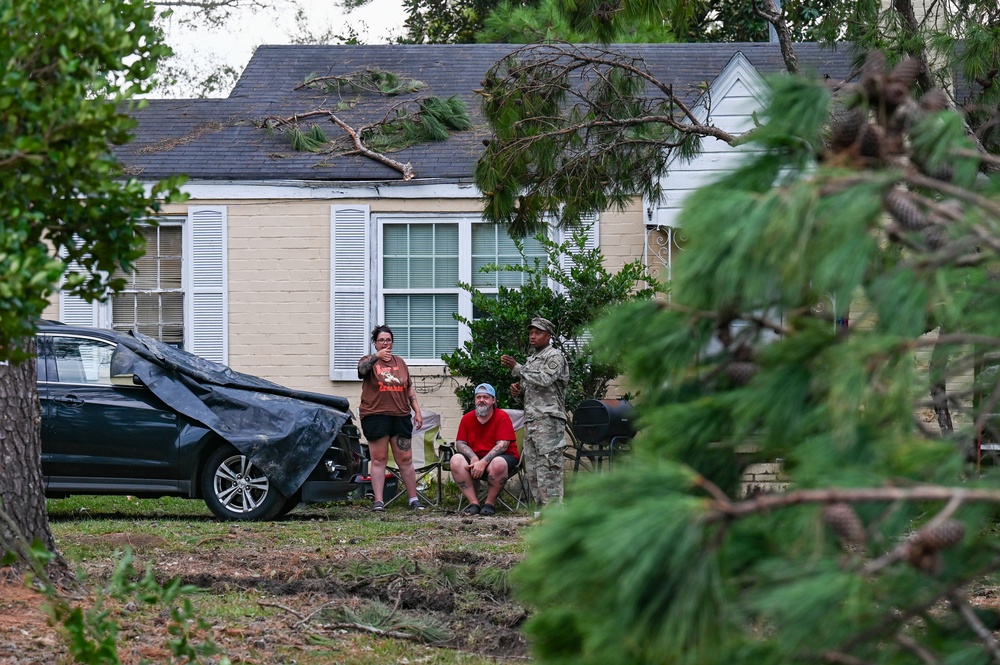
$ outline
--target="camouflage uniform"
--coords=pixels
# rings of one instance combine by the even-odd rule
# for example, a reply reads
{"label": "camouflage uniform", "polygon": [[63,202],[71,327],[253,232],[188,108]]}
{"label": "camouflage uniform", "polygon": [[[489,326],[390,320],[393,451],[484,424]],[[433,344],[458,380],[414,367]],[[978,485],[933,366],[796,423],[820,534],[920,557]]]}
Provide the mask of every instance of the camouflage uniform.
{"label": "camouflage uniform", "polygon": [[517,363],[512,370],[513,375],[520,380],[523,394],[526,426],[522,454],[531,493],[537,503],[544,505],[553,501],[562,501],[563,487],[566,414],[565,403],[565,394],[569,378],[568,364],[563,353],[551,345],[540,351],[535,351],[523,364]]}

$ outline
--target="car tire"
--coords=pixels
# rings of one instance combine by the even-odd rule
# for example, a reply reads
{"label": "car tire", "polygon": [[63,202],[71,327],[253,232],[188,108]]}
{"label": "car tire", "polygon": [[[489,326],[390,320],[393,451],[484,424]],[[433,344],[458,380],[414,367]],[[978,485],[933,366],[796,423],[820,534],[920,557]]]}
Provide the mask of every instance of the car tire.
{"label": "car tire", "polygon": [[201,479],[202,496],[209,509],[218,517],[225,520],[242,521],[264,521],[273,519],[286,506],[287,498],[278,491],[264,474],[234,447],[227,445],[210,454],[203,468]]}
{"label": "car tire", "polygon": [[274,519],[282,519],[286,516],[301,504],[301,492],[298,492],[287,499],[283,506],[276,515]]}

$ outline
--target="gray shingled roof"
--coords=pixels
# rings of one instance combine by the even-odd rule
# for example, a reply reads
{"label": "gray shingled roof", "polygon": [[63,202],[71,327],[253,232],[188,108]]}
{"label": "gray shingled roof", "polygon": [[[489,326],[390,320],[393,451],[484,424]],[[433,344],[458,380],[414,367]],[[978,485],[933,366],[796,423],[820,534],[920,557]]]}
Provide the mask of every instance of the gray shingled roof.
{"label": "gray shingled roof", "polygon": [[[458,133],[445,142],[418,145],[390,155],[396,160],[413,164],[417,182],[432,180],[469,182],[488,131],[479,112],[480,99],[476,92],[487,69],[517,47],[509,45],[355,45],[347,46],[260,46],[227,99],[149,100],[147,107],[133,113],[139,122],[134,142],[116,149],[129,174],[151,180],[182,172],[197,180],[285,181],[290,180],[344,182],[401,180],[399,172],[359,155],[320,154],[292,150],[285,136],[272,135],[258,126],[266,116],[287,116],[335,106],[338,99],[318,91],[294,88],[311,76],[343,75],[373,67],[427,83],[428,87],[416,94],[448,97],[457,94],[464,98],[475,125],[472,130]],[[714,79],[739,51],[762,73],[780,72],[785,68],[777,45],[765,43],[624,45],[613,48],[642,57],[653,72],[680,91]],[[850,74],[851,53],[845,46],[836,51],[815,44],[796,44],[801,68],[841,81]],[[354,128],[382,117],[388,107],[401,99],[368,97],[350,109],[337,114]],[[328,138],[344,135],[324,120]]]}

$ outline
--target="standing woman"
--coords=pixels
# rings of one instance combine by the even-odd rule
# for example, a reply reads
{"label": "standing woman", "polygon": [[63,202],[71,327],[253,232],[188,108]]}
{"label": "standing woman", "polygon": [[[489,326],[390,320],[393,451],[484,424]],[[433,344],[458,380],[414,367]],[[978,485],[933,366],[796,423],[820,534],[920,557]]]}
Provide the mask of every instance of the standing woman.
{"label": "standing woman", "polygon": [[[379,325],[372,331],[372,339],[376,352],[359,359],[358,376],[363,382],[359,409],[362,429],[368,442],[371,460],[370,473],[374,502],[373,511],[384,512],[384,486],[389,447],[391,442],[393,455],[409,497],[409,509],[424,510],[417,496],[415,471],[412,460],[412,430],[414,423],[418,429],[422,426],[421,412],[407,366],[401,357],[392,354],[393,334],[389,326]],[[414,414],[411,422],[411,409]]]}

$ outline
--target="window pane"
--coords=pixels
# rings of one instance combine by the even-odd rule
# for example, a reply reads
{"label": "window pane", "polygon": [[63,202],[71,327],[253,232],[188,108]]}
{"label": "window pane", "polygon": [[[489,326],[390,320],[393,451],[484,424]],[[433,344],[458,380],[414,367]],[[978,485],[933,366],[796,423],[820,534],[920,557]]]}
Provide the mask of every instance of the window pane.
{"label": "window pane", "polygon": [[497,284],[500,285],[510,287],[519,287],[523,285],[525,277],[522,272],[508,271],[504,271],[496,274]]}
{"label": "window pane", "polygon": [[414,257],[410,259],[409,288],[431,288],[435,287],[434,261],[431,257]]}
{"label": "window pane", "polygon": [[392,258],[386,257],[383,263],[383,284],[385,288],[408,288],[408,276],[409,268],[407,258]]}
{"label": "window pane", "polygon": [[383,227],[383,233],[384,237],[383,241],[384,253],[387,255],[394,255],[398,256],[406,254],[408,250],[407,243],[407,225],[390,225],[388,224]]}
{"label": "window pane", "polygon": [[434,286],[438,288],[453,288],[457,286],[459,279],[459,267],[458,256],[436,259],[435,264],[436,267],[434,277],[435,282]]}
{"label": "window pane", "polygon": [[435,253],[438,255],[458,256],[459,253],[458,224],[436,224],[434,227],[436,232],[435,243]]}
{"label": "window pane", "polygon": [[385,324],[393,328],[394,332],[394,346],[398,339],[395,332],[397,327],[405,327],[408,323],[408,297],[404,295],[387,295],[385,298]]}
{"label": "window pane", "polygon": [[110,385],[110,368],[111,359],[115,346],[95,340],[67,337],[53,337],[52,341],[59,383],[77,383]]}
{"label": "window pane", "polygon": [[472,229],[472,251],[473,255],[492,255],[496,246],[496,227],[484,224],[473,224]]}
{"label": "window pane", "polygon": [[414,224],[409,226],[409,254],[416,255],[431,256],[434,252],[434,233],[435,225],[431,224]]}

